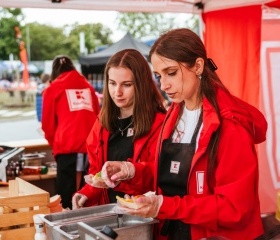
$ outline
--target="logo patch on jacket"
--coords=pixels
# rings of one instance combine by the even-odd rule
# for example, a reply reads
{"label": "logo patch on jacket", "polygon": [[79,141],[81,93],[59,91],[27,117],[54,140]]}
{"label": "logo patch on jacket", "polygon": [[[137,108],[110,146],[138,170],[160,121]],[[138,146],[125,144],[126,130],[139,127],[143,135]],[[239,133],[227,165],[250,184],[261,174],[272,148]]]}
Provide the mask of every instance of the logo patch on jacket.
{"label": "logo patch on jacket", "polygon": [[196,174],[197,190],[197,194],[203,194],[204,182],[204,171],[197,171]]}
{"label": "logo patch on jacket", "polygon": [[84,89],[66,89],[66,93],[69,107],[70,111],[74,111],[85,110],[93,111],[92,101],[90,89],[88,88]]}
{"label": "logo patch on jacket", "polygon": [[170,172],[171,173],[179,174],[177,173],[179,173],[180,163],[181,162],[175,161],[171,161]]}

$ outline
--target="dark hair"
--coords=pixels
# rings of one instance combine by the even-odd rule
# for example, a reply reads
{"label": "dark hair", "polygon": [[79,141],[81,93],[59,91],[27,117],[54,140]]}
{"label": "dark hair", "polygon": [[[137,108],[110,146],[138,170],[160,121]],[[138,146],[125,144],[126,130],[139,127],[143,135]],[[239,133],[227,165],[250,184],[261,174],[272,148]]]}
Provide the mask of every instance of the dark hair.
{"label": "dark hair", "polygon": [[63,55],[59,55],[54,58],[52,66],[52,72],[50,77],[50,81],[52,81],[54,80],[61,74],[68,71],[74,70],[76,69],[72,61],[69,56]]}
{"label": "dark hair", "polygon": [[[181,65],[183,63],[187,65],[187,67],[192,68],[195,64],[197,58],[202,58],[204,61],[204,67],[203,71],[201,75],[202,76],[199,93],[201,98],[206,97],[213,106],[218,115],[221,121],[221,117],[216,97],[216,89],[221,88],[227,91],[225,87],[222,83],[218,76],[213,70],[212,66],[208,60],[206,50],[203,43],[197,34],[190,30],[185,28],[180,28],[164,32],[155,42],[150,51],[150,59],[153,54],[156,54],[175,61]],[[208,151],[209,161],[207,171],[207,182],[210,190],[213,190],[214,176],[214,172],[216,168],[217,160],[217,151],[220,133],[220,128],[213,134],[208,146],[207,153]]]}
{"label": "dark hair", "polygon": [[46,73],[42,73],[40,79],[41,79],[41,83],[47,83],[50,79],[50,75]]}
{"label": "dark hair", "polygon": [[135,92],[134,93],[133,118],[134,126],[134,140],[148,133],[153,123],[156,112],[160,111],[165,113],[166,111],[163,105],[164,100],[157,87],[153,79],[153,76],[148,62],[140,52],[134,49],[126,49],[118,52],[109,59],[105,67],[103,95],[103,102],[100,117],[100,121],[103,127],[111,131],[117,128],[117,120],[120,114],[120,109],[115,104],[109,94],[108,85],[109,78],[108,73],[109,69],[113,67],[121,67],[129,69],[132,72]]}

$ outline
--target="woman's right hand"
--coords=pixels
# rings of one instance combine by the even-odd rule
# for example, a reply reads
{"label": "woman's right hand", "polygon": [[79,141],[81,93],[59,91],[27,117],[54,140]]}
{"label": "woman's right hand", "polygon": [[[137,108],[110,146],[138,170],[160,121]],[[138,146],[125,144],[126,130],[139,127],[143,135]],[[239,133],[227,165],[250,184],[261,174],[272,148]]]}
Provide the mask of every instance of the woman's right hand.
{"label": "woman's right hand", "polygon": [[107,161],[103,166],[101,172],[101,174],[102,178],[107,185],[112,188],[116,187],[120,182],[121,181],[130,179],[134,177],[135,175],[135,169],[134,165],[130,162],[124,161]]}

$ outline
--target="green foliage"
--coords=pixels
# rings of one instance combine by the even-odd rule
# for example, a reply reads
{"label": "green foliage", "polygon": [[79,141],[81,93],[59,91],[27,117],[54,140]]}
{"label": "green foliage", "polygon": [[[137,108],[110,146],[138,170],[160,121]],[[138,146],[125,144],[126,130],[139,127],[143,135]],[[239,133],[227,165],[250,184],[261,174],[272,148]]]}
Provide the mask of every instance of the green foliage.
{"label": "green foliage", "polygon": [[[26,25],[23,31],[24,39],[27,39],[26,46],[29,40],[29,47],[27,46],[28,50],[30,50],[29,55],[30,59],[33,61],[47,60],[51,60],[58,54],[62,54],[63,45],[64,37],[62,28],[57,28],[49,26],[36,23],[32,23]],[[29,38],[27,38],[27,33],[29,33]]]}
{"label": "green foliage", "polygon": [[[15,35],[14,26],[19,26],[22,33],[22,39],[25,43],[26,48],[29,56],[29,60],[33,61],[52,60],[56,55],[63,54],[70,56],[73,60],[77,60],[80,54],[80,33],[83,32],[85,36],[85,45],[88,54],[94,52],[97,46],[107,45],[112,43],[110,37],[113,31],[100,23],[80,25],[77,23],[70,25],[66,25],[60,28],[36,23],[30,23],[23,26],[20,25],[24,19],[21,9],[0,8],[0,60],[9,60],[9,54],[13,54],[15,59],[19,59],[19,48]],[[183,20],[177,23],[175,18],[181,14],[143,13],[120,13],[117,19],[118,24],[120,29],[131,33],[137,40],[146,37],[158,37],[160,33],[166,30],[177,27],[187,27],[196,30],[198,21],[196,17],[189,18],[184,16]]]}
{"label": "green foliage", "polygon": [[18,44],[16,40],[14,27],[17,26],[21,27],[20,23],[24,18],[23,13],[22,15],[21,9],[0,8],[0,60],[8,60],[9,58],[9,54],[13,54],[15,57],[15,59],[18,59],[19,52],[19,48]]}
{"label": "green foliage", "polygon": [[110,36],[112,33],[111,29],[104,27],[101,23],[97,23],[95,24],[87,24],[83,25],[75,24],[71,26],[71,31],[69,35],[69,37],[73,40],[72,42],[77,44],[76,50],[76,54],[78,57],[79,53],[79,36],[82,31],[85,35],[85,46],[87,50],[88,54],[94,52],[97,46],[110,44],[113,42],[110,40]]}
{"label": "green foliage", "polygon": [[[128,13],[120,13],[117,18],[117,22],[120,29],[131,33],[135,38],[140,39],[146,37],[157,37],[163,32],[170,29],[180,27],[186,27],[192,29],[198,25],[198,19],[194,15],[180,14],[149,13],[133,12]],[[183,20],[178,21],[178,16],[183,16]]]}
{"label": "green foliage", "polygon": [[110,38],[111,30],[104,27],[101,23],[95,24],[90,24],[80,25],[76,23],[72,25],[65,25],[64,27],[60,28],[35,23],[30,24],[26,25],[24,33],[25,37],[29,31],[30,51],[30,59],[33,61],[47,60],[51,60],[57,55],[65,54],[72,58],[73,60],[77,60],[80,54],[80,40],[79,36],[80,32],[84,32],[85,36],[85,44],[87,49],[94,51],[95,47],[98,45],[110,44],[111,42]]}
{"label": "green foliage", "polygon": [[76,23],[72,25],[66,25],[60,28],[36,23],[30,23],[23,26],[19,24],[25,18],[20,9],[0,8],[0,60],[9,60],[9,54],[13,54],[15,59],[19,59],[19,47],[15,35],[14,26],[19,26],[22,34],[22,41],[24,41],[29,56],[29,60],[34,61],[52,60],[56,55],[65,54],[72,58],[73,60],[77,60],[80,54],[80,37],[79,39],[80,32],[84,32],[85,36],[85,45],[89,53],[94,51],[97,46],[111,44],[112,42],[110,38],[112,33],[111,29],[104,27],[101,23],[80,25]]}
{"label": "green foliage", "polygon": [[120,29],[131,33],[135,38],[140,39],[144,37],[151,36],[158,36],[161,32],[165,30],[170,29],[173,24],[173,19],[171,18],[165,18],[163,14],[159,13],[154,14],[148,13],[144,13],[138,12],[140,13],[129,12],[131,13],[120,13],[118,17],[117,18],[118,25]]}

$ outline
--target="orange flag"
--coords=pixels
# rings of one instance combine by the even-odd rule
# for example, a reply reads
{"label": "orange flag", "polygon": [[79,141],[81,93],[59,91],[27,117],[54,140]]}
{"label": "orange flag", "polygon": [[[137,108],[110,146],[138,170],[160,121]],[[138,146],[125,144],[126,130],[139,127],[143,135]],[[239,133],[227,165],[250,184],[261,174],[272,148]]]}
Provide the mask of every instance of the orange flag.
{"label": "orange flag", "polygon": [[22,41],[22,38],[21,33],[19,27],[15,26],[14,29],[16,33],[16,37],[19,45],[20,53],[19,52],[20,59],[24,67],[22,75],[23,82],[27,87],[29,84],[29,80],[28,63],[28,59],[27,52],[26,50],[24,41]]}

